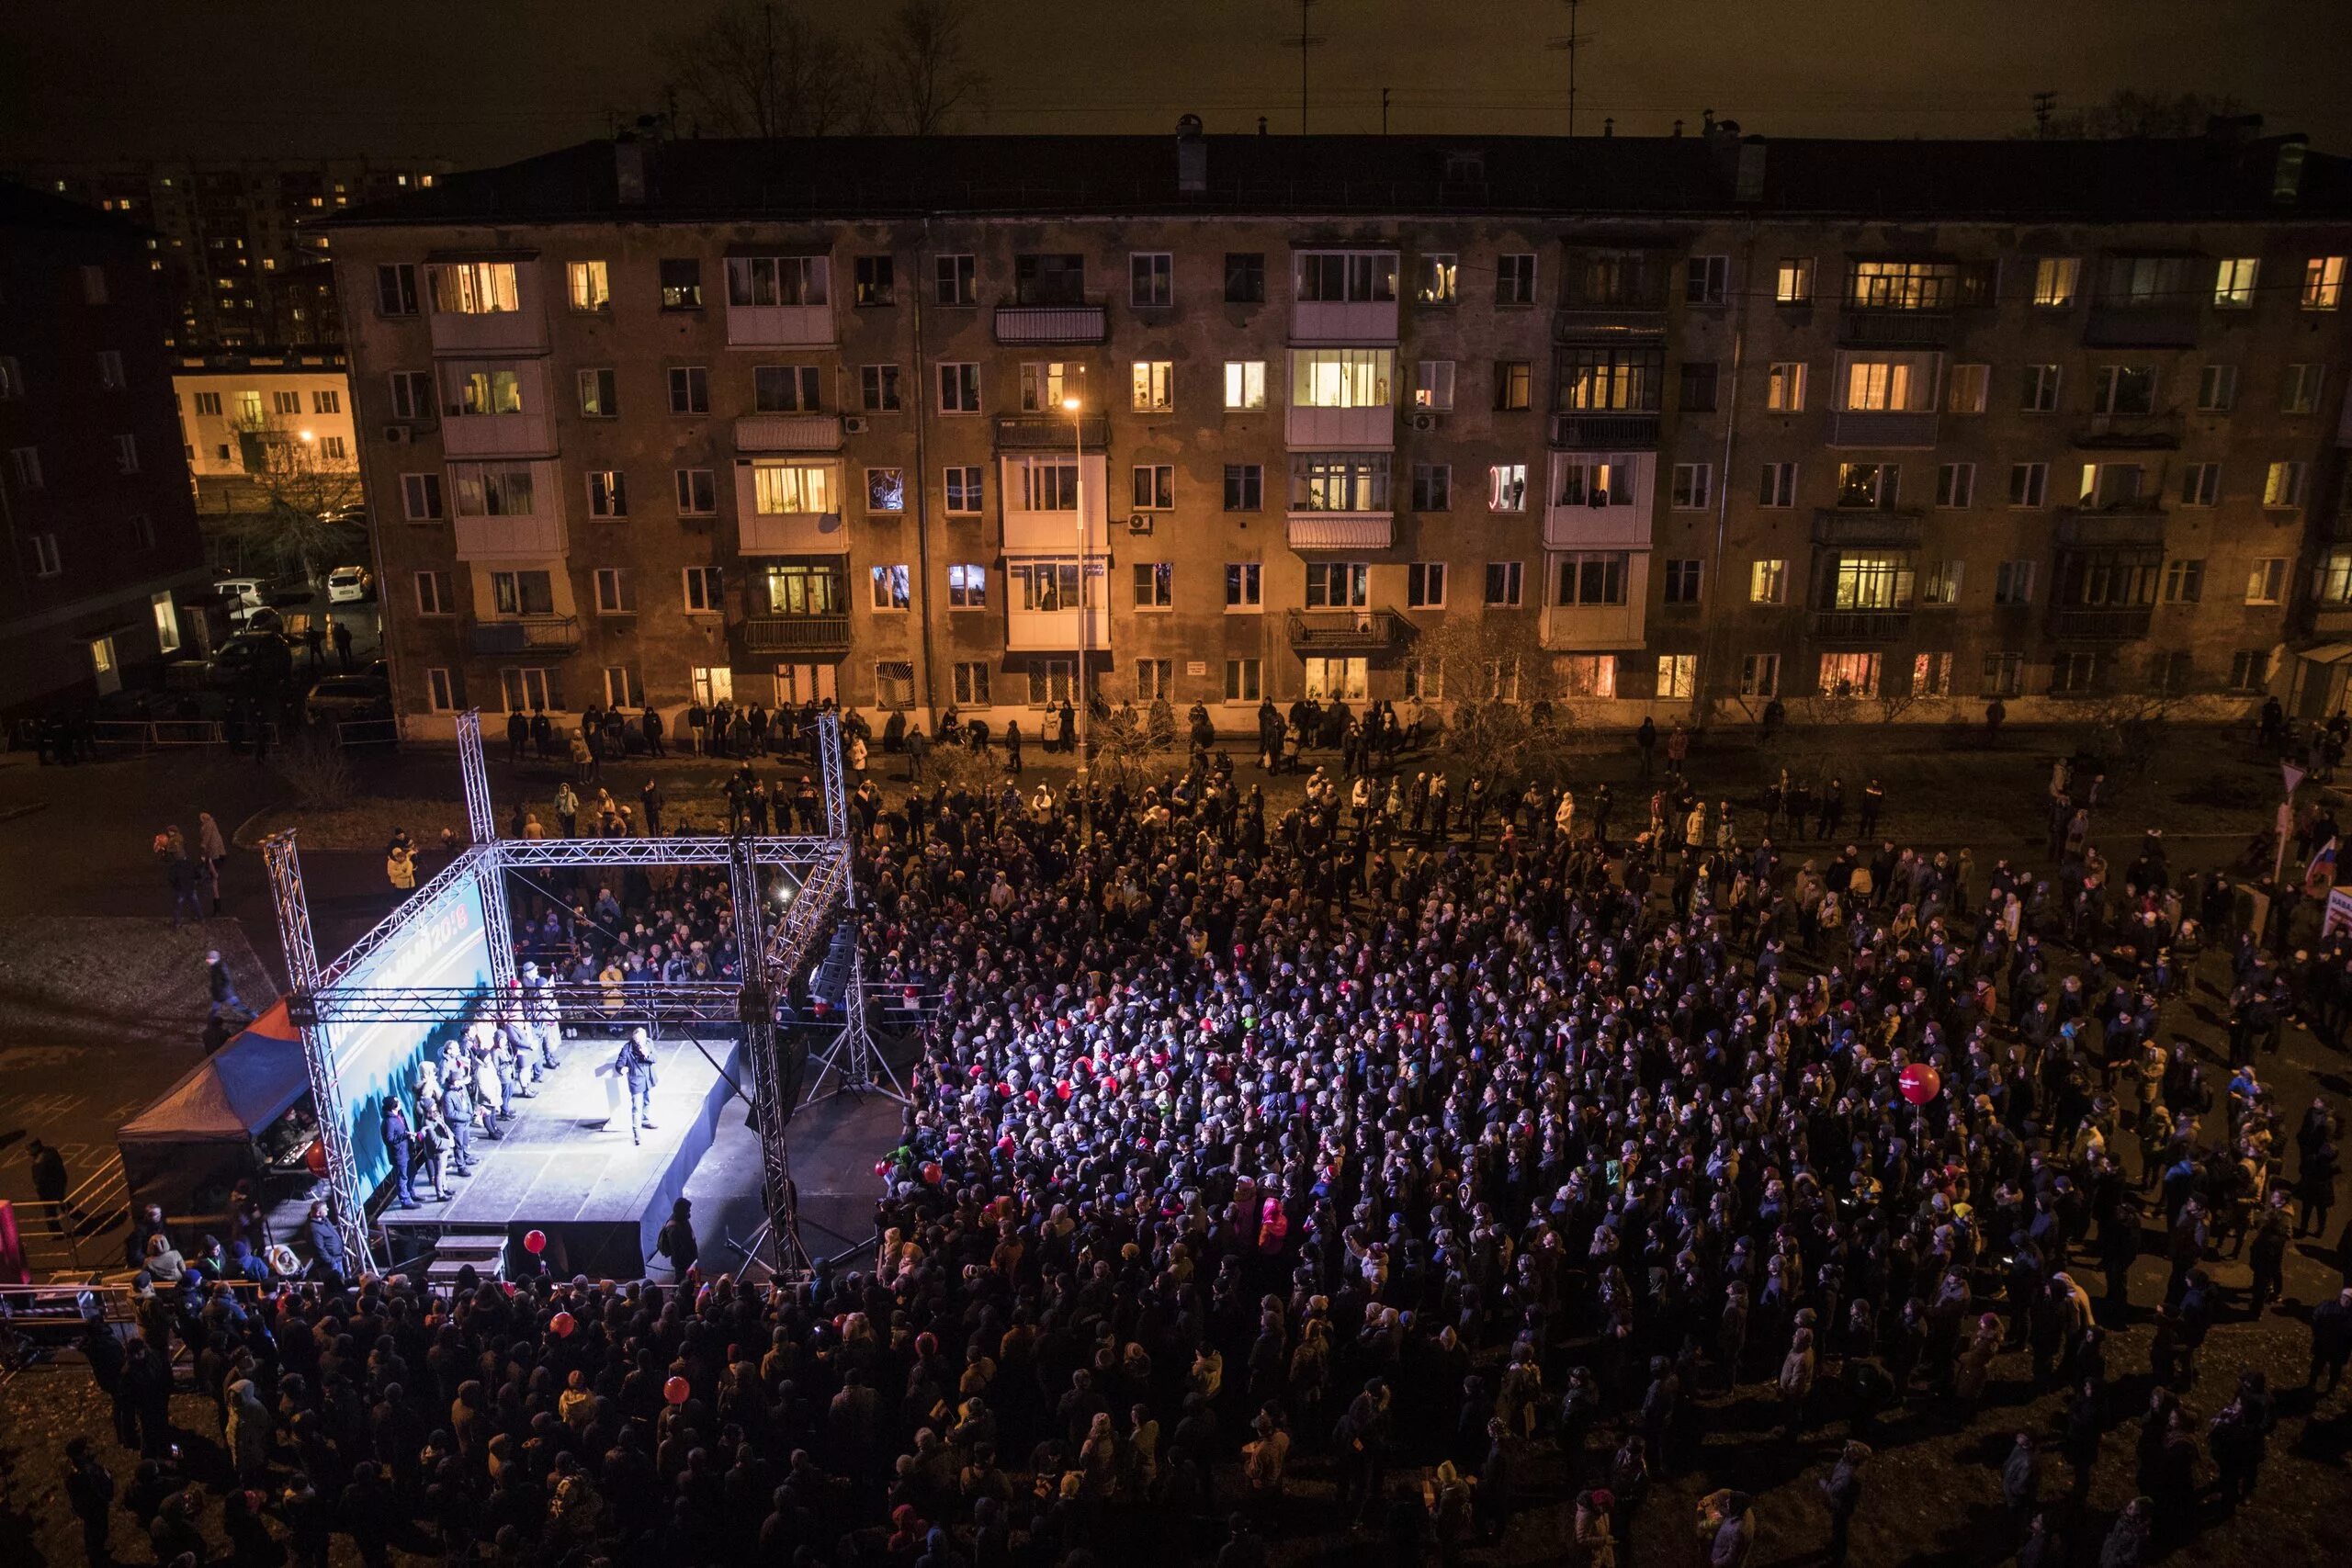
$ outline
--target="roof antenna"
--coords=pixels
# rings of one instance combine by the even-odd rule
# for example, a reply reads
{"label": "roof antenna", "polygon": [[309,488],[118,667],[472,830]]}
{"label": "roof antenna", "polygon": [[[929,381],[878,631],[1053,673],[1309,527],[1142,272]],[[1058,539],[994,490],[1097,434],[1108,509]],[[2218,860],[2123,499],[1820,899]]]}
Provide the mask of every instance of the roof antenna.
{"label": "roof antenna", "polygon": [[1301,135],[1306,135],[1308,128],[1308,66],[1309,51],[1327,41],[1325,38],[1310,34],[1308,30],[1308,17],[1312,7],[1319,0],[1298,0],[1301,17],[1301,30],[1297,36],[1284,39],[1285,45],[1298,50],[1301,56],[1300,98]]}
{"label": "roof antenna", "polygon": [[2031,95],[2032,111],[2037,137],[2046,138],[2050,135],[2052,117],[2057,97],[2056,91],[2037,91]]}
{"label": "roof antenna", "polygon": [[1550,51],[1566,52],[1567,62],[1567,134],[1571,138],[1575,137],[1577,97],[1577,59],[1580,49],[1593,40],[1591,35],[1580,33],[1578,23],[1581,0],[1562,0],[1568,9],[1570,20],[1566,35],[1548,39],[1545,48]]}

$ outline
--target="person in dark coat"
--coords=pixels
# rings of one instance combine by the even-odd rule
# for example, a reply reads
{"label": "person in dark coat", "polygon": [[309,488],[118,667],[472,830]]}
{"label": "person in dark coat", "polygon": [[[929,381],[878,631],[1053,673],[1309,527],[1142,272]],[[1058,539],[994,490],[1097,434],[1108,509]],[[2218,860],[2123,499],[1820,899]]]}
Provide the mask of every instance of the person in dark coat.
{"label": "person in dark coat", "polygon": [[625,1040],[614,1064],[613,1071],[624,1080],[630,1100],[632,1142],[641,1144],[641,1130],[652,1130],[655,1125],[649,1117],[650,1096],[657,1083],[656,1061],[650,1050],[647,1030],[639,1025]]}
{"label": "person in dark coat", "polygon": [[1818,1483],[1830,1511],[1831,1526],[1826,1559],[1833,1568],[1840,1568],[1849,1559],[1851,1521],[1862,1500],[1864,1486],[1860,1471],[1872,1451],[1861,1442],[1848,1442],[1830,1475]]}
{"label": "person in dark coat", "polygon": [[415,1156],[415,1142],[406,1111],[396,1096],[386,1100],[381,1121],[382,1135],[395,1184],[398,1206],[402,1209],[413,1209],[419,1206],[413,1194],[413,1168]]}
{"label": "person in dark coat", "polygon": [[99,1568],[110,1561],[109,1544],[110,1507],[117,1490],[113,1476],[91,1453],[88,1438],[77,1435],[68,1439],[61,1464],[64,1490],[73,1511],[81,1524],[85,1552],[91,1568]]}
{"label": "person in dark coat", "polygon": [[691,1222],[692,1206],[689,1200],[682,1197],[675,1201],[671,1217],[659,1233],[654,1250],[657,1255],[669,1258],[675,1273],[682,1280],[695,1265],[698,1257],[698,1245]]}
{"label": "person in dark coat", "polygon": [[339,1289],[348,1276],[348,1258],[341,1231],[329,1217],[326,1203],[313,1201],[304,1224],[303,1235],[312,1257],[314,1273],[333,1288]]}
{"label": "person in dark coat", "polygon": [[[2310,1320],[2311,1336],[2310,1370],[2306,1384],[2316,1400],[2335,1393],[2348,1359],[2352,1359],[2352,1286],[2340,1291],[2336,1297],[2315,1307]],[[2326,1386],[2320,1387],[2324,1373]]]}

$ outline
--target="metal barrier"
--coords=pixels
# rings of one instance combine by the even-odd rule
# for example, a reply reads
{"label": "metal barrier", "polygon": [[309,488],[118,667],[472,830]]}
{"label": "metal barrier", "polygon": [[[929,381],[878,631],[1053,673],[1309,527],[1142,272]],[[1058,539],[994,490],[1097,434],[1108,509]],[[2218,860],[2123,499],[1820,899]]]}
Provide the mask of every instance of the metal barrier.
{"label": "metal barrier", "polygon": [[[220,746],[228,744],[226,728],[220,721],[203,719],[171,719],[164,720],[93,720],[87,728],[93,747],[146,754],[153,751],[190,747]],[[266,733],[273,744],[280,739],[276,723],[245,726],[243,736],[249,743],[257,733]]]}
{"label": "metal barrier", "polygon": [[97,1266],[86,1259],[106,1257],[104,1239],[129,1218],[129,1188],[121,1159],[118,1153],[94,1170],[61,1201],[16,1201],[11,1205],[18,1217],[19,1235],[28,1267],[47,1272],[82,1274]]}
{"label": "metal barrier", "polygon": [[335,721],[334,727],[334,739],[339,747],[383,745],[398,746],[400,739],[398,720],[390,718]]}

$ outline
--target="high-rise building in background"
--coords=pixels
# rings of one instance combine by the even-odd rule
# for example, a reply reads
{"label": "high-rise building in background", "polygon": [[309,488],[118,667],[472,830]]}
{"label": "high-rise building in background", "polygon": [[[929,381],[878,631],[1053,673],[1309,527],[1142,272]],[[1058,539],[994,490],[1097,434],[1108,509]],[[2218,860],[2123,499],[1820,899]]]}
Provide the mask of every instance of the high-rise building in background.
{"label": "high-rise building in background", "polygon": [[1108,700],[1206,705],[1223,730],[1248,730],[1261,701],[1566,700],[1594,723],[1757,714],[1775,696],[1848,716],[1943,718],[1999,696],[2020,719],[2109,696],[2233,711],[2274,690],[2309,713],[2336,705],[2352,656],[2352,548],[2342,529],[2352,164],[2235,123],[2182,141],[1770,141],[1720,124],[1690,139],[1204,138],[1190,123],[1175,137],[593,142],[330,217],[398,705],[426,733],[456,711],[811,700],[1023,724],[1071,692],[1080,660]]}
{"label": "high-rise building in background", "polygon": [[6,529],[11,563],[0,584],[0,716],[17,717],[58,702],[113,693],[137,670],[198,646],[209,596],[183,450],[173,415],[163,288],[149,265],[146,238],[131,222],[40,193],[0,185],[0,526]]}

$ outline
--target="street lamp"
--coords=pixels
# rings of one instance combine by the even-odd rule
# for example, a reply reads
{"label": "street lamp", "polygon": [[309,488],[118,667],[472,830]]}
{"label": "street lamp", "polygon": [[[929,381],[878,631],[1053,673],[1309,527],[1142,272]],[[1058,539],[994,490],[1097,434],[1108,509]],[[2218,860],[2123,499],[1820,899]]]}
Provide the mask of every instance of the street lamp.
{"label": "street lamp", "polygon": [[1087,669],[1091,640],[1089,618],[1091,587],[1089,541],[1083,493],[1083,427],[1080,399],[1065,395],[1060,404],[1072,420],[1076,465],[1074,491],[1079,563],[1078,604],[1079,626],[1074,711],[1077,753],[1075,786],[1078,793],[1081,843],[1089,834],[1091,782],[1088,744]]}

